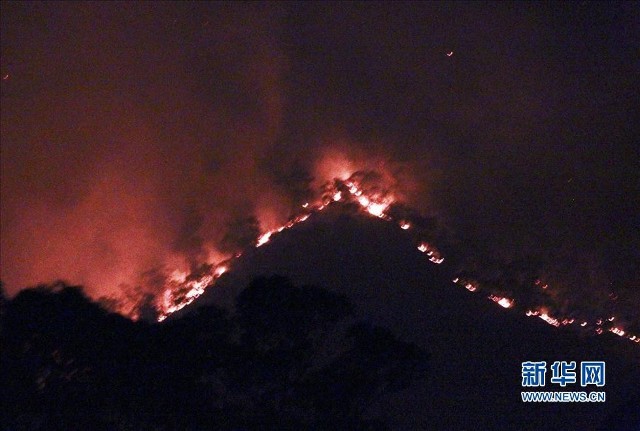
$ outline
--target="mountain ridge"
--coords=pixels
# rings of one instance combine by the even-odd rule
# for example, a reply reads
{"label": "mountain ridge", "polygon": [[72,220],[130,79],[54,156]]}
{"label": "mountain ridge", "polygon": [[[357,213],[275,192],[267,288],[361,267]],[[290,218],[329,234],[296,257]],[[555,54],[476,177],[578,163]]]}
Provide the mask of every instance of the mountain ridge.
{"label": "mountain ridge", "polygon": [[[568,429],[562,424],[573,423],[580,429],[615,429],[617,411],[628,411],[627,401],[637,399],[638,390],[632,382],[640,380],[640,353],[634,343],[627,343],[612,334],[594,337],[559,328],[554,328],[537,318],[525,317],[518,309],[503,309],[482,295],[472,293],[453,283],[449,277],[454,270],[447,261],[436,266],[415,249],[414,239],[396,226],[379,219],[346,213],[337,208],[315,216],[308,221],[273,237],[266,246],[247,251],[203,296],[177,314],[188,313],[191,308],[208,303],[229,307],[238,292],[255,276],[278,274],[288,277],[296,284],[317,285],[347,296],[361,313],[358,317],[389,328],[401,338],[415,343],[431,352],[433,365],[427,382],[383,403],[396,426],[405,429],[474,429],[478,420],[486,420],[486,409],[496,410],[486,429]],[[549,363],[558,360],[605,360],[607,364],[607,402],[603,404],[523,403],[521,399],[521,362],[544,359]],[[548,385],[546,390],[557,390],[561,388]],[[578,385],[565,390],[583,390]]]}

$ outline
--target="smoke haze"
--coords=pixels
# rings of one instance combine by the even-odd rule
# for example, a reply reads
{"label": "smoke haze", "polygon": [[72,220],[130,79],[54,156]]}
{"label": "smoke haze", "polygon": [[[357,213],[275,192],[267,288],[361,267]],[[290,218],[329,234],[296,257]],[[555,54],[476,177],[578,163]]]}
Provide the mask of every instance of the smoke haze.
{"label": "smoke haze", "polygon": [[221,245],[233,223],[255,217],[264,230],[278,225],[300,204],[308,188],[318,189],[326,180],[364,168],[386,172],[397,184],[397,192],[412,206],[438,216],[473,254],[507,262],[523,255],[543,259],[546,271],[573,288],[594,289],[623,286],[637,290],[640,283],[638,123],[631,118],[637,112],[639,13],[634,3],[565,5],[489,4],[393,4],[306,4],[6,3],[2,12],[2,223],[0,276],[11,294],[23,287],[60,278],[86,285],[93,297],[115,293],[121,283],[137,284],[148,272],[190,268],[229,257]]}

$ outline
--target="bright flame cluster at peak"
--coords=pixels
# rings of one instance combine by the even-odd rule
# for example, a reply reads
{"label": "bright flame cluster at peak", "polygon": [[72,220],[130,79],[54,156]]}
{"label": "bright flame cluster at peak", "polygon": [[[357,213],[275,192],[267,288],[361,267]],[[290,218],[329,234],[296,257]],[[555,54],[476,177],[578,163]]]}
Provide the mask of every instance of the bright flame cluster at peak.
{"label": "bright flame cluster at peak", "polygon": [[[385,213],[389,207],[394,201],[393,197],[389,196],[381,197],[369,196],[356,184],[352,181],[349,180],[344,183],[347,187],[350,194],[354,196],[362,208],[371,215],[380,218],[385,218],[386,214]],[[341,196],[341,192],[337,191],[336,195]],[[334,198],[334,200],[340,200]]]}
{"label": "bright flame cluster at peak", "polygon": [[[389,209],[396,201],[391,193],[382,191],[375,187],[370,190],[358,181],[358,176],[355,174],[335,179],[330,187],[324,189],[324,194],[314,202],[306,202],[300,205],[301,213],[292,217],[285,223],[275,228],[263,232],[258,236],[254,246],[260,247],[268,243],[279,233],[307,220],[313,215],[334,204],[355,204],[364,214],[397,224],[401,230],[410,232],[419,231],[410,220],[403,218],[395,219],[389,215]],[[170,276],[160,301],[156,305],[159,312],[158,321],[163,321],[171,314],[187,306],[197,298],[224,273],[232,268],[234,260],[243,254],[238,252],[233,258],[214,266],[208,271],[203,272],[198,275],[189,274],[183,271],[174,271]],[[629,333],[619,326],[614,326],[609,323],[615,320],[614,316],[597,319],[594,326],[582,318],[576,326],[600,335],[606,331],[640,344],[640,337]],[[572,317],[554,317],[544,308],[537,309],[526,309],[525,316],[534,316],[557,328],[572,325],[576,320]],[[435,264],[442,264],[444,258],[436,247],[425,241],[417,241],[416,249],[428,257],[428,261]],[[452,282],[463,287],[468,291],[473,293],[487,289],[474,279],[455,277]],[[486,297],[505,309],[517,308],[516,299],[492,293]],[[549,285],[537,279],[534,284],[543,290],[549,289]]]}
{"label": "bright flame cluster at peak", "polygon": [[[360,184],[357,178],[357,173],[350,176],[347,175],[335,180],[328,197],[322,197],[315,203],[306,202],[301,205],[303,213],[290,218],[287,222],[275,228],[261,233],[256,240],[255,247],[260,247],[266,244],[277,234],[307,220],[312,214],[320,212],[333,203],[352,201],[357,202],[365,214],[390,221],[386,213],[395,200],[391,194],[378,191],[369,193]],[[169,276],[168,281],[160,301],[155,304],[159,313],[158,321],[163,321],[171,314],[187,306],[204,293],[205,289],[214,283],[217,278],[230,269],[234,259],[240,258],[241,252],[225,263],[216,265],[212,271],[196,276],[190,276],[186,272],[176,270]],[[442,259],[435,248],[430,248],[431,261],[435,263],[441,263]],[[401,225],[401,229],[408,229],[411,224],[403,221]]]}

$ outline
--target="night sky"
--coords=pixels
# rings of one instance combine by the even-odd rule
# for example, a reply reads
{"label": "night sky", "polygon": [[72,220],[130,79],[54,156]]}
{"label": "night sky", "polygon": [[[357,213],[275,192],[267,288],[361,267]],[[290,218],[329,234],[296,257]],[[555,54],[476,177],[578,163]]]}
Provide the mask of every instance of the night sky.
{"label": "night sky", "polygon": [[29,285],[61,278],[84,284],[93,297],[114,293],[120,283],[133,284],[151,270],[224,258],[220,245],[232,220],[255,215],[265,229],[281,224],[300,202],[290,179],[301,173],[315,177],[314,187],[323,182],[331,160],[348,160],[355,169],[380,167],[395,174],[398,191],[409,205],[437,218],[471,265],[488,261],[508,262],[527,255],[543,261],[543,271],[562,286],[579,291],[616,290],[640,303],[640,127],[637,118],[639,94],[640,10],[637,3],[511,3],[286,3],[282,4],[126,3],[2,3],[1,228],[1,277],[10,295]]}

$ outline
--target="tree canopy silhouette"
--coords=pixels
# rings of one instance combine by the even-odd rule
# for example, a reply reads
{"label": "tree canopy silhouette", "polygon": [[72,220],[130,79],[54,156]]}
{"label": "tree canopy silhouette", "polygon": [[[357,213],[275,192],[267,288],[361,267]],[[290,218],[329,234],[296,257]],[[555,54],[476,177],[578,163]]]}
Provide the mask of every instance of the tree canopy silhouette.
{"label": "tree canopy silhouette", "polygon": [[2,387],[5,424],[11,429],[212,429],[384,429],[384,424],[371,409],[372,403],[419,380],[425,370],[427,355],[414,345],[402,342],[386,330],[355,321],[352,305],[346,298],[312,286],[297,287],[283,276],[256,278],[238,297],[234,314],[213,306],[202,307],[183,317],[156,324],[132,321],[108,312],[85,297],[80,288],[62,283],[25,290],[7,303],[2,318]]}

